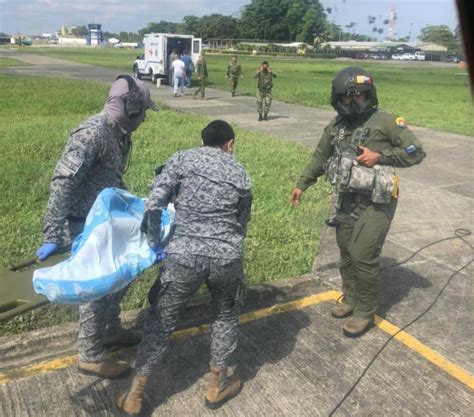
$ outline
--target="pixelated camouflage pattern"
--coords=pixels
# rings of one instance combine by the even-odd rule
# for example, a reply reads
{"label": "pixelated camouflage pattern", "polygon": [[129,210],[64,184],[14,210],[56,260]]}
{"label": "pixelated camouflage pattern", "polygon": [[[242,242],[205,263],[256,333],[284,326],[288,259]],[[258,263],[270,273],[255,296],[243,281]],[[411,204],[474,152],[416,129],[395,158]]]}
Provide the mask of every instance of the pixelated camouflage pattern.
{"label": "pixelated camouflage pattern", "polygon": [[159,243],[159,219],[161,219],[161,210],[166,207],[172,196],[176,195],[175,207],[176,214],[173,234],[166,248],[166,253],[201,255],[221,259],[240,259],[243,255],[243,243],[250,215],[252,199],[250,180],[244,168],[230,155],[219,148],[205,146],[176,153],[170,159],[160,174],[156,177],[151,189],[150,195],[145,205],[145,223],[143,228],[147,233],[150,243],[155,246]]}
{"label": "pixelated camouflage pattern", "polygon": [[[100,113],[87,120],[71,133],[62,156],[55,169],[50,187],[50,194],[45,221],[45,241],[58,243],[66,246],[83,230],[84,220],[97,196],[105,187],[115,187],[124,189],[123,175],[126,168],[131,145],[130,135],[123,130],[104,113]],[[117,331],[120,327],[120,302],[127,289],[79,307],[80,312],[78,344],[80,361],[97,363],[105,359],[103,342],[104,337]]]}
{"label": "pixelated camouflage pattern", "polygon": [[142,341],[138,349],[135,365],[136,372],[145,375],[150,375],[155,369],[168,346],[171,333],[175,330],[178,320],[186,305],[202,284],[206,283],[211,295],[213,318],[211,326],[211,366],[220,369],[227,367],[231,356],[237,346],[237,328],[240,306],[238,300],[240,290],[244,283],[243,263],[242,258],[230,261],[203,256],[173,254],[168,256],[159,275],[159,286],[158,297],[154,299],[145,319]]}
{"label": "pixelated camouflage pattern", "polygon": [[263,94],[270,93],[272,89],[273,85],[273,78],[276,78],[277,76],[275,73],[271,72],[258,71],[255,75],[255,77],[257,80],[257,90]]}
{"label": "pixelated camouflage pattern", "polygon": [[256,94],[257,102],[257,112],[260,114],[265,113],[266,115],[269,111],[271,106],[272,100],[272,96],[271,91],[269,92],[262,92],[258,89]]}
{"label": "pixelated camouflage pattern", "polygon": [[46,242],[53,242],[63,246],[70,244],[72,239],[78,232],[71,223],[85,218],[97,196],[104,188],[109,187],[125,188],[123,176],[127,163],[131,145],[130,134],[125,132],[104,113],[100,113],[88,119],[76,129],[72,130],[64,151],[54,171],[50,187],[50,195],[45,220],[44,234]]}
{"label": "pixelated camouflage pattern", "polygon": [[231,78],[237,78],[241,76],[242,75],[242,71],[241,64],[237,62],[235,64],[231,62],[228,65],[226,75]]}
{"label": "pixelated camouflage pattern", "polygon": [[120,321],[120,303],[128,288],[127,287],[118,292],[111,294],[100,299],[80,306],[79,309],[80,314],[79,325],[78,343],[79,358],[81,362],[96,363],[101,362],[107,359],[104,347],[104,340],[106,336],[112,336],[117,332],[121,330]]}
{"label": "pixelated camouflage pattern", "polygon": [[199,77],[208,79],[207,61],[204,57],[200,57],[197,62],[196,65],[196,72],[198,76]]}

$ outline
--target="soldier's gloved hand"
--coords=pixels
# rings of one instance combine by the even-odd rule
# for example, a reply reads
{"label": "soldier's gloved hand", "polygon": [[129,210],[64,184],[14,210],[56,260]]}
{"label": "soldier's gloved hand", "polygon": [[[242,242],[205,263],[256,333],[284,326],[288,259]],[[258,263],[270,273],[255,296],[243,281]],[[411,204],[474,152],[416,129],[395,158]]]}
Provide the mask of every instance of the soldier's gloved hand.
{"label": "soldier's gloved hand", "polygon": [[47,259],[48,257],[57,252],[60,247],[61,246],[55,243],[45,242],[41,247],[37,249],[36,254],[41,262]]}

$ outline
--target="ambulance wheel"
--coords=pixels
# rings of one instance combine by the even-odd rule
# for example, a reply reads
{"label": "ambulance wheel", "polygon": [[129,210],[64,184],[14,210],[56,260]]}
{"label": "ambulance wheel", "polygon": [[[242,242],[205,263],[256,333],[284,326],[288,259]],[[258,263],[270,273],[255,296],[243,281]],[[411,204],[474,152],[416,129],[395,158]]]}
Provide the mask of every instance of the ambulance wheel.
{"label": "ambulance wheel", "polygon": [[133,68],[133,72],[135,76],[137,79],[141,79],[142,77],[138,69],[138,66],[134,66]]}
{"label": "ambulance wheel", "polygon": [[156,82],[158,78],[158,76],[156,74],[152,73],[151,74],[151,79],[152,83],[156,84]]}

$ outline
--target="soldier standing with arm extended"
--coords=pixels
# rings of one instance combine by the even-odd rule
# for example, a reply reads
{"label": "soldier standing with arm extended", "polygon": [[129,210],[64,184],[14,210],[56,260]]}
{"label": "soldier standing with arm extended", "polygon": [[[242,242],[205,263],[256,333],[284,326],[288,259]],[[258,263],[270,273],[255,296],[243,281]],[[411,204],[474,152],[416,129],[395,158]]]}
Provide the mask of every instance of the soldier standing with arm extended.
{"label": "soldier standing with arm extended", "polygon": [[337,212],[335,220],[337,244],[340,250],[340,268],[344,297],[342,303],[335,306],[331,312],[334,318],[352,317],[343,325],[343,333],[349,337],[359,337],[373,325],[378,299],[378,275],[380,254],[397,206],[398,192],[398,178],[395,174],[394,167],[407,167],[420,163],[426,155],[420,142],[407,126],[403,119],[378,110],[378,100],[372,76],[362,68],[350,67],[338,73],[332,83],[332,105],[338,113],[326,128],[313,156],[292,192],[291,205],[298,206],[302,193],[321,176],[325,174],[338,193]]}
{"label": "soldier standing with arm extended", "polygon": [[257,69],[255,74],[255,78],[257,78],[257,92],[256,94],[257,102],[258,122],[263,120],[268,121],[268,112],[269,112],[272,100],[272,96],[273,78],[276,78],[276,74],[272,70],[267,61],[263,61],[262,65]]}
{"label": "soldier standing with arm extended", "polygon": [[[149,91],[142,82],[129,76],[120,76],[112,85],[103,111],[87,120],[76,129],[72,131],[61,158],[56,166],[50,186],[50,194],[44,228],[44,244],[35,252],[40,260],[44,260],[61,248],[69,246],[74,238],[83,231],[85,219],[97,196],[103,189],[109,187],[126,188],[123,178],[127,165],[131,148],[131,133],[136,130],[144,120],[147,109],[159,110],[151,100]],[[131,345],[139,343],[141,336],[137,331],[126,331],[121,327],[119,318],[120,308],[119,304],[125,293],[126,289],[79,307],[80,315],[78,344],[79,356],[79,370],[84,373],[113,378],[128,372],[129,367],[126,362],[108,359],[104,350],[104,344],[124,344]]]}
{"label": "soldier standing with arm extended", "polygon": [[205,98],[205,89],[208,77],[207,63],[205,58],[204,55],[204,51],[202,51],[201,55],[200,55],[196,65],[196,70],[198,77],[199,83],[199,87],[194,93],[193,97],[195,100],[197,96],[200,92],[201,94],[201,99],[204,100]]}
{"label": "soldier standing with arm extended", "polygon": [[235,97],[235,94],[238,83],[239,77],[243,77],[243,73],[242,71],[241,64],[237,62],[237,55],[232,55],[231,60],[231,61],[228,65],[227,70],[226,77],[229,78],[231,86],[232,97]]}
{"label": "soldier standing with arm extended", "polygon": [[237,345],[237,325],[239,318],[239,301],[244,283],[243,260],[243,245],[250,214],[252,198],[250,180],[245,170],[233,157],[234,131],[225,121],[215,120],[200,132],[205,146],[174,154],[155,181],[146,205],[143,228],[147,232],[151,246],[159,246],[158,232],[162,209],[166,207],[171,196],[176,195],[175,231],[166,248],[166,258],[158,279],[160,287],[158,297],[153,299],[149,312],[145,319],[143,340],[138,349],[135,365],[136,374],[129,390],[118,398],[118,406],[130,414],[140,414],[143,394],[148,378],[155,369],[168,346],[170,336],[176,327],[181,313],[191,298],[202,284],[206,283],[211,295],[213,315],[211,338],[211,377],[206,396],[206,406],[212,409],[218,408],[226,401],[238,394],[242,385],[236,375],[226,376],[229,360]]}

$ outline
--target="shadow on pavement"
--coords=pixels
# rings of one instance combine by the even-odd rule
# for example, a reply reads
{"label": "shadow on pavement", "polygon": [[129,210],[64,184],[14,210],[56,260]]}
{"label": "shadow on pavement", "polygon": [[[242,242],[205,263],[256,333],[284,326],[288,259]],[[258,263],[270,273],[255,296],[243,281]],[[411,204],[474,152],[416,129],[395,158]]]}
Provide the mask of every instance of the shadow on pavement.
{"label": "shadow on pavement", "polygon": [[[209,378],[210,344],[210,334],[204,334],[180,341],[172,342],[170,348],[164,355],[161,363],[147,384],[141,417],[149,417],[174,395],[182,395],[183,401],[188,402],[191,396],[202,399],[195,407],[204,407],[204,398]],[[245,389],[245,383],[253,379],[265,364],[275,365],[293,351],[300,330],[310,325],[310,317],[303,311],[297,310],[284,313],[239,325],[239,343],[231,367],[235,366],[237,374],[241,377]],[[114,415],[122,415],[115,403],[117,397],[129,387],[132,378],[120,380],[114,380],[100,385],[100,378],[81,388],[71,399],[77,406],[89,415],[108,415],[113,409]],[[127,359],[132,360],[135,354],[133,349],[132,356]]]}
{"label": "shadow on pavement", "polygon": [[[392,308],[400,303],[409,296],[411,290],[415,288],[426,288],[432,285],[429,280],[406,267],[400,266],[397,266],[383,270],[379,274],[379,306],[377,312],[380,316],[385,317]],[[395,259],[382,257],[381,264],[388,267],[399,262]]]}

